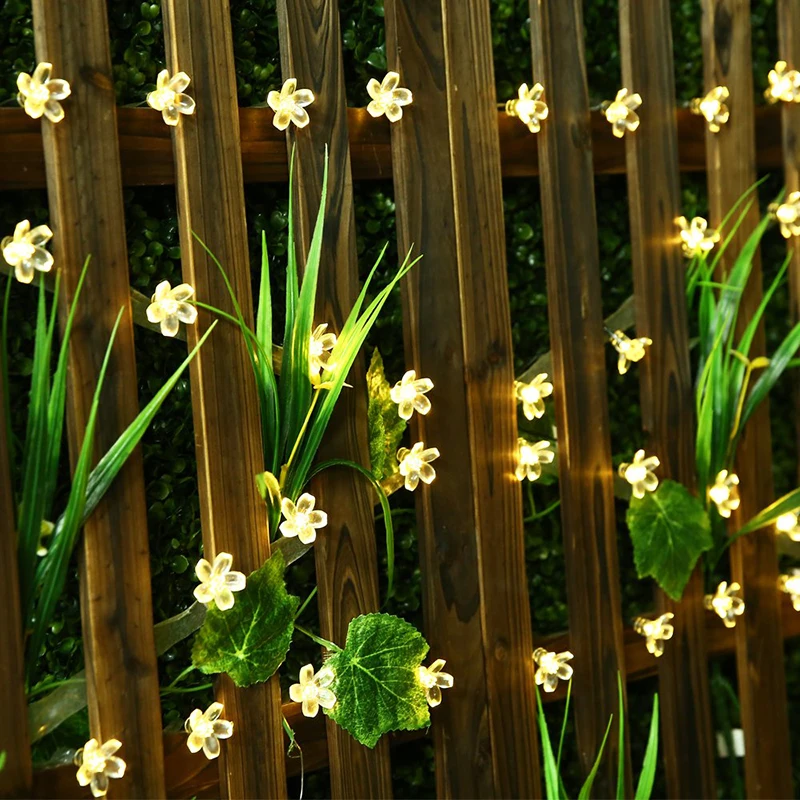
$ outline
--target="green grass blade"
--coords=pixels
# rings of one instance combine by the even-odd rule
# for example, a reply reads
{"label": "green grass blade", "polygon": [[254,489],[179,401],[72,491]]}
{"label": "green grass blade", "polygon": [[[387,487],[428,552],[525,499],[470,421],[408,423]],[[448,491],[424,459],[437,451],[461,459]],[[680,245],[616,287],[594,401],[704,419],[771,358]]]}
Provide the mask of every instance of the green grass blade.
{"label": "green grass blade", "polygon": [[605,746],[610,732],[613,721],[613,715],[611,715],[602,741],[601,746],[593,766],[582,787],[581,788],[578,796],[579,800],[588,800],[603,755]]}
{"label": "green grass blade", "polygon": [[0,378],[2,382],[4,405],[3,409],[6,441],[9,461],[9,474],[12,479],[12,487],[16,487],[16,470],[15,445],[11,423],[10,392],[8,365],[8,321],[11,290],[13,278],[8,274],[4,293],[3,316],[0,325]]}
{"label": "green grass blade", "polygon": [[265,231],[262,234],[262,259],[258,306],[256,322],[256,338],[260,346],[259,364],[261,375],[260,384],[263,390],[263,398],[261,408],[263,443],[266,467],[271,471],[279,470],[279,414],[278,389],[272,364],[273,332],[272,306],[268,249]]}
{"label": "green grass blade", "polygon": [[559,741],[556,766],[558,775],[560,776],[560,771],[563,748],[567,724],[571,696],[572,678],[570,678],[567,687],[567,694]]}
{"label": "green grass blade", "polygon": [[619,719],[618,732],[619,736],[617,786],[616,793],[617,800],[624,800],[625,755],[625,745],[624,724],[625,716],[624,699],[621,675],[618,670],[618,689],[619,711]]}
{"label": "green grass blade", "polygon": [[560,800],[559,788],[560,782],[555,759],[543,710],[541,697],[537,687],[536,692],[538,711],[537,717],[542,745],[544,764],[545,782],[546,794],[547,800]]}
{"label": "green grass blade", "polygon": [[747,522],[735,535],[737,537],[751,532],[775,523],[779,516],[791,512],[796,512],[800,507],[800,488],[796,488],[783,496],[764,509]]}
{"label": "green grass blade", "polygon": [[647,745],[642,768],[635,794],[635,800],[650,800],[653,788],[658,759],[659,725],[659,698],[657,692],[654,697],[652,713]]}

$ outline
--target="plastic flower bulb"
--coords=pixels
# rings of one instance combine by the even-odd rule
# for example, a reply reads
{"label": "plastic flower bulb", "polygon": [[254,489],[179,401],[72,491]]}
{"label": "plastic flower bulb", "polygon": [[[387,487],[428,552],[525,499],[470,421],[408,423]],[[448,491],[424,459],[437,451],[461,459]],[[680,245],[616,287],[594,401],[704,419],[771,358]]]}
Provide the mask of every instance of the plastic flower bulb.
{"label": "plastic flower bulb", "polygon": [[326,332],[328,327],[327,322],[317,326],[312,333],[309,345],[309,364],[310,378],[313,385],[320,386],[321,376],[322,371],[330,371],[334,365],[330,360],[331,352],[336,344],[337,338],[335,334]]}
{"label": "plastic flower bulb", "polygon": [[785,534],[794,541],[800,541],[800,523],[797,512],[788,512],[779,516],[776,521],[776,529],[780,532]]}
{"label": "plastic flower bulb", "polygon": [[796,191],[787,195],[786,202],[779,204],[773,203],[768,206],[768,211],[772,217],[778,221],[782,236],[787,239],[800,235],[800,191]]}
{"label": "plastic flower bulb", "polygon": [[631,339],[622,330],[616,330],[611,337],[611,343],[617,351],[619,355],[618,362],[618,370],[620,375],[626,374],[629,368],[630,363],[637,362],[643,359],[645,355],[645,348],[652,345],[652,340],[647,337],[642,337],[635,339]]}
{"label": "plastic flower bulb", "polygon": [[704,98],[695,98],[691,101],[690,108],[692,113],[703,116],[707,123],[709,131],[713,133],[718,133],[723,125],[728,122],[730,115],[729,109],[726,103],[730,95],[728,88],[724,86],[714,87]]}
{"label": "plastic flower bulb", "polygon": [[418,677],[420,682],[425,690],[427,703],[431,707],[436,707],[441,703],[442,699],[441,690],[451,688],[454,684],[454,677],[448,673],[441,671],[447,662],[442,659],[436,659],[429,667],[421,666],[418,669]]}
{"label": "plastic flower bulb", "polygon": [[194,294],[193,286],[185,283],[172,288],[169,281],[162,281],[157,286],[155,292],[152,296],[151,303],[146,310],[147,320],[154,324],[160,324],[161,333],[167,337],[174,337],[179,329],[179,323],[192,324],[197,320],[197,307],[187,302]]}
{"label": "plastic flower bulb", "polygon": [[217,555],[212,565],[206,559],[202,558],[198,561],[194,571],[201,582],[194,590],[193,594],[198,601],[205,604],[215,603],[219,610],[224,611],[232,608],[235,602],[233,592],[242,591],[246,586],[246,577],[243,573],[231,570],[233,558],[229,553],[222,552]]}
{"label": "plastic flower bulb", "polygon": [[424,395],[435,386],[429,378],[416,378],[415,370],[408,370],[403,377],[390,391],[391,400],[398,405],[398,412],[400,417],[405,420],[409,420],[415,410],[425,416],[431,409],[430,400]]}
{"label": "plastic flower bulb", "polygon": [[4,260],[15,269],[15,277],[20,283],[31,284],[36,270],[43,272],[49,272],[52,268],[54,261],[52,254],[45,249],[45,245],[53,236],[52,230],[46,225],[41,225],[31,229],[29,220],[23,220],[16,225],[13,236],[6,236],[0,244]]}
{"label": "plastic flower bulb", "polygon": [[548,381],[548,373],[541,373],[533,378],[530,383],[515,381],[514,386],[516,399],[523,404],[523,413],[528,420],[544,417],[545,411],[544,398],[552,395],[554,387],[552,383]]}
{"label": "plastic flower bulb", "polygon": [[547,104],[541,98],[544,91],[542,84],[537,82],[529,90],[526,83],[521,84],[518,90],[518,97],[507,101],[505,108],[506,113],[510,116],[519,118],[528,128],[533,133],[538,133],[541,128],[541,122],[547,118],[549,111]]}
{"label": "plastic flower bulb", "polygon": [[60,101],[66,99],[71,93],[70,84],[65,80],[51,78],[52,64],[47,62],[41,62],[36,67],[32,76],[23,72],[17,76],[18,102],[28,116],[36,120],[44,116],[53,123],[59,123],[64,117],[64,111]]}
{"label": "plastic flower bulb", "polygon": [[284,83],[280,92],[274,90],[269,92],[267,98],[268,105],[275,113],[272,124],[279,130],[285,130],[291,122],[301,129],[309,125],[310,117],[304,108],[314,102],[315,98],[313,92],[307,89],[297,89],[297,79],[289,78]]}
{"label": "plastic flower bulb", "polygon": [[426,449],[423,442],[417,442],[410,450],[404,447],[399,449],[397,453],[397,458],[399,462],[399,472],[405,479],[405,488],[409,491],[414,491],[420,480],[427,484],[432,483],[436,475],[435,471],[430,463],[441,456],[439,451],[436,447]]}
{"label": "plastic flower bulb", "polygon": [[780,590],[790,595],[793,607],[796,611],[800,611],[800,570],[794,568],[789,575],[781,575],[779,578],[779,586]]}
{"label": "plastic flower bulb", "polygon": [[645,457],[645,451],[641,449],[635,453],[632,463],[621,463],[618,469],[619,475],[625,479],[632,487],[632,493],[635,498],[642,499],[646,493],[654,491],[658,485],[658,478],[653,472],[661,463],[656,456]]}
{"label": "plastic flower bulb", "polygon": [[708,228],[708,223],[704,218],[694,217],[689,224],[685,216],[676,218],[676,224],[681,228],[680,235],[684,255],[689,258],[709,252],[720,239],[720,235],[718,231]]}
{"label": "plastic flower bulb", "polygon": [[335,678],[333,671],[329,667],[324,667],[315,674],[314,669],[310,663],[301,668],[299,675],[299,683],[291,685],[289,691],[290,698],[294,702],[302,703],[302,713],[307,717],[316,717],[320,707],[331,710],[337,701],[333,692],[329,689]]}
{"label": "plastic flower bulb", "polygon": [[725,580],[718,585],[716,592],[705,596],[704,604],[707,609],[712,610],[722,619],[726,627],[731,628],[735,627],[736,623],[735,617],[744,613],[745,601],[737,595],[741,588],[739,583],[733,582],[729,585]]}
{"label": "plastic flower bulb", "polygon": [[79,767],[76,777],[80,786],[89,786],[93,797],[97,798],[106,796],[109,786],[109,779],[118,779],[123,777],[126,769],[126,762],[121,758],[114,755],[122,745],[118,739],[111,739],[100,745],[96,739],[92,738],[76,753],[75,764]]}
{"label": "plastic flower bulb", "polygon": [[161,70],[157,77],[156,89],[148,94],[146,100],[149,106],[158,111],[162,111],[162,117],[165,123],[170,126],[177,126],[181,115],[192,115],[195,110],[195,100],[184,92],[190,82],[190,77],[184,72],[179,72],[171,77],[168,69]]}
{"label": "plastic flower bulb", "polygon": [[720,516],[726,518],[730,518],[732,511],[736,510],[740,504],[740,500],[738,488],[739,483],[739,479],[737,475],[727,470],[721,470],[716,477],[715,482],[708,490],[708,496],[714,503]]}
{"label": "plastic flower bulb", "polygon": [[566,662],[574,658],[573,654],[568,651],[557,653],[540,647],[534,651],[533,658],[537,668],[535,674],[535,681],[537,685],[543,685],[544,691],[548,693],[555,691],[559,680],[570,680],[573,674],[573,667]]}
{"label": "plastic flower bulb", "polygon": [[188,734],[187,746],[191,753],[195,753],[202,749],[205,756],[210,760],[217,758],[220,753],[220,747],[219,740],[232,737],[234,726],[233,722],[220,719],[224,707],[222,703],[214,702],[203,712],[199,709],[194,709],[185,723],[185,729]]}
{"label": "plastic flower bulb", "polygon": [[635,111],[642,103],[642,97],[637,93],[629,94],[627,87],[618,91],[615,100],[607,104],[604,110],[606,119],[612,126],[613,135],[618,138],[622,138],[627,131],[634,132],[640,124],[639,118]]}
{"label": "plastic flower bulb", "polygon": [[765,91],[765,97],[769,103],[775,103],[779,101],[788,102],[800,102],[800,73],[796,70],[789,70],[787,62],[781,60],[776,63],[774,68],[768,74],[769,87]]}
{"label": "plastic flower bulb", "polygon": [[367,84],[367,91],[372,99],[367,108],[368,113],[373,117],[377,118],[385,114],[391,123],[398,121],[403,117],[403,106],[409,105],[413,100],[412,92],[406,88],[399,87],[400,76],[397,72],[389,71],[380,83],[372,77]]}
{"label": "plastic flower bulb", "polygon": [[634,631],[645,637],[648,652],[657,657],[663,656],[664,648],[664,642],[672,638],[674,633],[674,628],[670,621],[674,618],[674,613],[668,612],[654,619],[639,617],[634,621]]}
{"label": "plastic flower bulb", "polygon": [[542,474],[542,464],[552,464],[556,456],[549,441],[543,440],[533,443],[521,437],[518,440],[517,466],[514,473],[518,481],[522,481],[526,478],[530,481],[536,481]]}
{"label": "plastic flower bulb", "polygon": [[286,520],[278,527],[283,537],[293,537],[297,536],[303,544],[312,544],[316,538],[316,530],[323,528],[327,525],[327,514],[323,511],[315,509],[315,497],[308,493],[304,493],[298,498],[296,506],[288,497],[284,497],[281,502],[281,511]]}

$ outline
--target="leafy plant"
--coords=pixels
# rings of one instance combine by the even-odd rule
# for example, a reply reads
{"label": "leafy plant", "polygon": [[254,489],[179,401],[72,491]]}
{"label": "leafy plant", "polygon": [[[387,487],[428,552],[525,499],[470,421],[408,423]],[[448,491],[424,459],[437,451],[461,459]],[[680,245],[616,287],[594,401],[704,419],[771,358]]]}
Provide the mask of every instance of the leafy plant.
{"label": "leafy plant", "polygon": [[390,394],[390,386],[385,376],[383,361],[377,347],[373,352],[369,368],[366,375],[368,394],[368,415],[370,454],[370,459],[373,475],[380,481],[398,472],[396,454],[403,434],[407,426],[406,421],[399,416],[397,406],[392,400]]}

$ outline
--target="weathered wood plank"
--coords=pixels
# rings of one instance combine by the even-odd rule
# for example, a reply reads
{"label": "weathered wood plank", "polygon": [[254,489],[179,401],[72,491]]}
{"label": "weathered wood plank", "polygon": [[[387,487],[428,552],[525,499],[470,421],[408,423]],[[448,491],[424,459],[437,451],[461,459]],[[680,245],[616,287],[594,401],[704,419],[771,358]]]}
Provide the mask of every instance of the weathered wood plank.
{"label": "weathered wood plank", "polygon": [[[535,80],[542,82],[551,114],[538,134],[539,142],[549,315],[557,426],[559,431],[559,466],[562,519],[564,532],[569,619],[578,680],[575,686],[575,715],[580,759],[586,774],[592,766],[610,715],[617,714],[617,669],[624,671],[620,593],[606,387],[604,342],[588,99],[583,42],[584,30],[580,0],[561,0],[541,3],[531,0],[531,34]],[[618,737],[613,730],[608,741],[606,768],[598,777],[597,794],[611,796],[618,750]]]}
{"label": "weathered wood plank", "polygon": [[[308,251],[320,201],[326,146],[329,160],[328,191],[315,323],[329,323],[331,330],[340,331],[360,290],[358,266],[338,0],[279,0],[278,9],[283,78],[296,77],[299,87],[313,90],[316,100],[309,108],[311,122],[303,131],[291,126],[285,141],[289,151],[295,147],[295,203],[301,266]],[[362,477],[348,468],[325,472],[313,485],[318,505],[328,513],[328,526],[320,533],[314,547],[321,635],[343,645],[350,621],[357,615],[376,610],[380,607],[372,490]],[[364,747],[331,720],[326,719],[332,797],[390,797],[392,793],[388,742],[384,737],[373,750]],[[342,392],[321,450],[321,457],[346,458],[369,467],[369,452],[364,361],[359,357],[347,381],[355,388]]]}
{"label": "weathered wood plank", "polygon": [[[193,79],[188,91],[196,101],[196,115],[182,118],[174,134],[183,279],[195,287],[197,298],[234,313],[222,275],[192,234],[196,233],[223,264],[248,324],[252,325],[253,311],[242,176],[230,10],[227,0],[167,0],[163,5],[166,46],[171,73],[183,70]],[[220,325],[192,362],[191,376],[201,514],[205,554],[210,559],[222,551],[233,554],[235,568],[248,573],[262,565],[270,553],[264,502],[258,496],[253,476],[264,469],[259,408],[254,378],[241,334],[235,326]],[[223,745],[219,766],[224,798],[286,797],[286,791],[279,683],[277,678],[245,689],[236,688],[227,676],[219,677],[216,688],[217,697],[225,705],[227,718],[235,722],[237,734]],[[201,311],[197,323],[186,331],[190,348],[211,323],[211,315]]]}
{"label": "weathered wood plank", "polygon": [[[793,793],[779,596],[775,590],[778,574],[775,531],[765,528],[739,540],[731,547],[732,578],[742,585],[747,608],[736,627],[739,696],[745,740],[745,777],[748,797],[790,797]],[[718,134],[707,133],[708,180],[711,224],[718,223],[740,196],[756,179],[755,137],[754,133],[750,9],[749,0],[703,0],[704,91],[723,84],[730,90],[731,118]],[[739,449],[736,469],[741,481],[741,506],[737,516],[743,522],[773,501],[769,412],[766,401],[748,424]],[[737,322],[740,330],[751,318],[762,297],[762,270],[757,255],[748,287],[743,297]],[[737,254],[760,217],[755,204],[727,252]],[[765,354],[765,338],[762,324],[752,344],[752,355]]]}
{"label": "weathered wood plank", "polygon": [[[676,129],[673,112],[675,97],[669,0],[652,0],[646,6],[636,0],[620,0],[620,30],[623,85],[643,96],[640,129],[626,135],[633,271],[637,326],[636,335],[649,337],[654,342],[639,367],[643,429],[649,434],[647,450],[660,456],[662,478],[673,478],[693,490],[696,483],[694,457],[694,408],[684,284],[685,266],[675,232],[675,219],[681,214]],[[694,573],[679,603],[657,590],[659,613],[674,612],[675,634],[659,661],[663,753],[670,798],[715,797],[713,734],[706,652],[702,565]]]}
{"label": "weathered wood plank", "polygon": [[[66,305],[71,302],[85,257],[92,259],[78,307],[70,345],[68,416],[70,456],[74,468],[102,359],[119,309],[124,309],[103,391],[95,436],[95,453],[104,453],[139,411],[122,191],[105,1],[87,0],[78,15],[69,0],[34,0],[33,11],[37,57],[53,63],[55,75],[70,80],[73,95],[64,102],[66,118],[57,125],[42,121],[55,264],[63,270],[62,323],[66,320]],[[81,604],[91,732],[99,741],[118,737],[129,769],[113,788],[121,796],[163,798],[164,784],[160,704],[153,626],[146,506],[141,450],[137,447],[84,529],[81,563]]]}
{"label": "weathered wood plank", "polygon": [[[148,109],[122,107],[118,111],[123,184],[127,186],[175,184],[175,175],[170,134],[158,116]],[[0,156],[14,155],[13,159],[6,159],[0,175],[0,190],[45,187],[44,163],[39,125],[20,109],[0,108]],[[285,182],[289,177],[284,135],[272,126],[272,111],[268,108],[241,108],[239,112],[244,179],[246,183]],[[353,179],[361,181],[389,179],[392,174],[390,133],[385,119],[372,119],[363,108],[349,108],[347,112]],[[503,177],[531,177],[539,174],[537,139],[519,121],[499,112],[498,119]],[[676,111],[679,135],[679,165],[682,172],[702,172],[706,169],[704,121],[683,108]],[[593,167],[596,174],[621,174],[625,172],[624,144],[609,135],[608,124],[600,112],[592,112],[590,125],[593,147]],[[774,107],[760,107],[756,109],[757,163],[760,170],[779,168],[782,163],[781,141],[777,120],[780,110]]]}

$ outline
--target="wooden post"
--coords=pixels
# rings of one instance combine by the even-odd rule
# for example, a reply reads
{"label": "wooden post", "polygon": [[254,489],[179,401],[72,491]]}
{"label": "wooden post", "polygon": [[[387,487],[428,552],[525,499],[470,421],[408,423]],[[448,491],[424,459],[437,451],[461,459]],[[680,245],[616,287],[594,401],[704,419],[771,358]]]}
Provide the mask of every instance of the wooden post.
{"label": "wooden post", "polygon": [[[534,79],[543,84],[550,113],[537,137],[539,148],[549,310],[558,436],[561,506],[564,535],[570,629],[575,659],[575,708],[579,753],[584,770],[587,774],[597,754],[610,714],[618,715],[617,671],[624,673],[621,610],[605,371],[605,338],[603,328],[588,96],[583,45],[584,30],[580,0],[532,0],[530,5]],[[612,729],[606,749],[606,769],[598,776],[597,795],[611,796],[618,752],[618,737]]]}
{"label": "wooden post", "polygon": [[[182,117],[174,135],[183,279],[195,288],[197,299],[235,313],[220,271],[193,236],[195,232],[224,266],[248,325],[254,324],[243,188],[234,59],[228,0],[168,0],[163,4],[166,45],[171,74],[184,70],[192,81],[187,91],[196,101],[196,114]],[[265,505],[258,495],[253,477],[264,469],[259,407],[253,373],[241,333],[236,326],[220,324],[190,365],[204,549],[209,561],[221,551],[233,554],[234,568],[248,573],[260,567],[270,554]],[[217,681],[217,697],[236,726],[236,734],[223,744],[220,765],[222,796],[230,798],[278,798],[287,796],[278,676],[266,683],[239,690],[224,674]],[[211,315],[201,311],[197,323],[187,329],[189,347],[193,347],[211,321]]]}
{"label": "wooden post", "polygon": [[[747,609],[736,625],[739,695],[745,740],[745,775],[748,798],[789,798],[793,793],[779,592],[777,587],[778,570],[775,530],[767,528],[742,537],[731,548],[732,579],[741,583]],[[720,84],[729,87],[731,118],[718,134],[707,133],[708,178],[711,224],[713,228],[756,179],[750,19],[750,0],[703,0],[704,93]],[[749,422],[738,450],[737,471],[741,481],[741,506],[737,516],[742,523],[769,504],[773,498],[771,441],[768,402],[764,402]],[[737,322],[740,331],[756,311],[762,296],[762,275],[760,258],[756,255],[749,284],[743,297]],[[738,253],[760,218],[756,203],[722,259],[728,262]],[[752,356],[765,354],[765,337],[762,323],[751,346]]]}
{"label": "wooden post", "polygon": [[409,366],[433,380],[432,411],[424,419],[415,414],[412,440],[442,448],[435,484],[417,490],[424,607],[431,656],[445,658],[456,685],[432,715],[436,752],[437,795],[441,797],[534,797],[540,792],[529,602],[525,572],[520,491],[515,480],[516,424],[499,153],[488,3],[456,0],[387,0],[385,7],[388,65],[414,93],[414,102],[391,128],[399,247],[403,254],[413,245],[424,257],[404,285],[404,326]]}
{"label": "wooden post", "polygon": [[[75,466],[101,362],[119,309],[125,308],[112,353],[97,420],[94,449],[98,455],[106,451],[138,413],[138,395],[114,93],[109,50],[106,3],[101,0],[82,2],[79,14],[70,0],[34,0],[33,11],[37,58],[54,64],[54,76],[69,80],[73,93],[64,103],[65,119],[56,125],[43,120],[42,127],[56,269],[63,269],[62,323],[87,255],[91,260],[70,341],[68,423],[71,462]],[[164,782],[159,689],[154,640],[146,507],[141,451],[137,447],[85,527],[81,561],[81,602],[91,732],[100,741],[119,738],[127,768],[124,778],[114,782],[112,793],[129,797],[164,797]]]}
{"label": "wooden post", "polygon": [[[623,86],[643,97],[639,129],[626,135],[637,336],[648,336],[653,343],[645,358],[632,370],[639,370],[643,427],[649,435],[649,449],[661,459],[660,477],[673,478],[693,490],[696,483],[694,455],[694,407],[684,283],[685,267],[679,244],[675,220],[681,214],[670,10],[668,0],[652,0],[646,6],[636,0],[622,0],[620,7],[620,31]],[[711,719],[709,684],[705,640],[705,617],[702,566],[697,567],[679,603],[657,590],[659,613],[674,612],[675,635],[658,661],[663,748],[669,796],[675,798],[715,797],[713,734]]]}
{"label": "wooden post", "polygon": [[[319,207],[326,145],[329,159],[328,191],[315,323],[328,323],[332,331],[340,331],[360,290],[355,234],[355,223],[338,0],[279,0],[278,9],[283,79],[297,78],[299,88],[312,89],[316,99],[308,109],[312,121],[303,131],[291,126],[286,135],[289,152],[295,147],[295,206],[299,229],[297,233],[298,261],[303,266]],[[314,547],[321,635],[343,645],[350,621],[357,615],[376,610],[380,607],[374,522],[374,496],[368,483],[351,469],[328,470],[313,484],[318,506],[328,513],[328,526],[319,534]],[[332,797],[337,798],[362,797],[392,797],[388,739],[382,738],[374,749],[365,748],[331,720],[326,718]],[[320,457],[345,458],[369,467],[369,453],[364,362],[360,356],[347,379],[354,388],[343,391],[329,426]]]}

